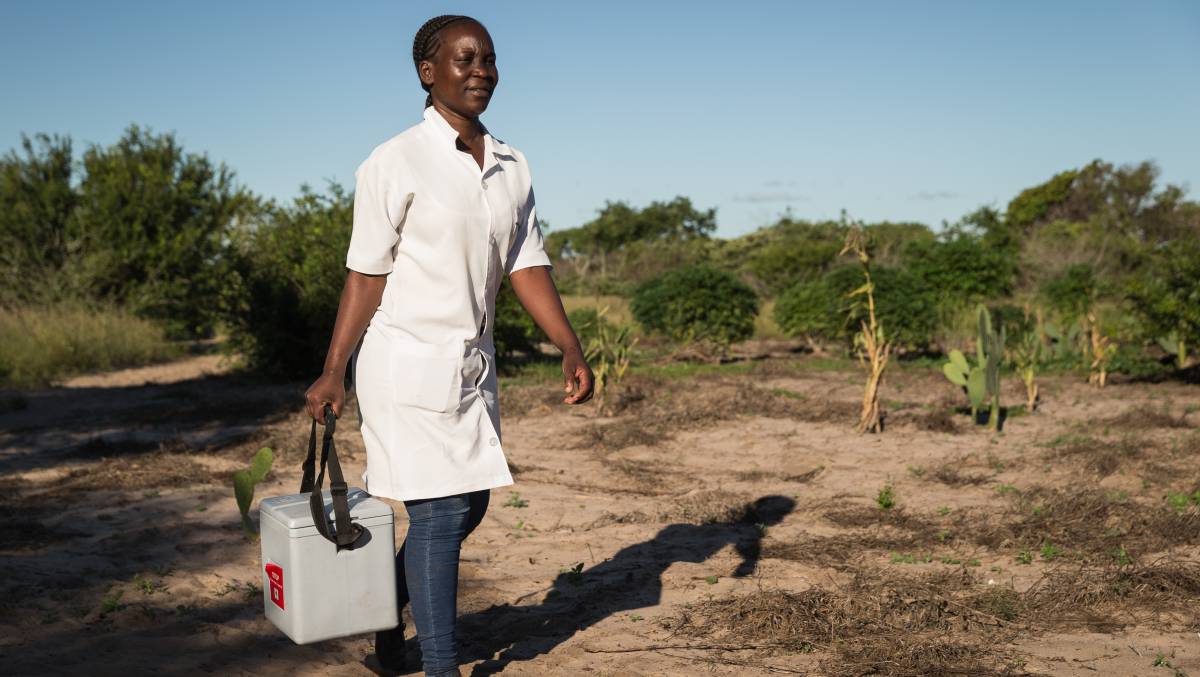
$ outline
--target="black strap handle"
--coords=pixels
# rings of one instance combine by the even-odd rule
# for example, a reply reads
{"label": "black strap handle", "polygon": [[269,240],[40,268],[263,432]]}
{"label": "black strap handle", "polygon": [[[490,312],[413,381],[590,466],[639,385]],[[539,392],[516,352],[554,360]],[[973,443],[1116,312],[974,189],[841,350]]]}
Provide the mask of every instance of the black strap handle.
{"label": "black strap handle", "polygon": [[[325,418],[319,473],[316,472],[316,418],[312,422],[307,458],[302,467],[303,472],[300,493],[311,492],[310,508],[314,525],[322,536],[336,545],[339,550],[352,546],[364,532],[362,526],[351,522],[347,497],[348,486],[344,480],[334,442],[336,418],[331,406],[325,405],[323,414]],[[326,517],[322,489],[327,465],[329,471],[334,520],[333,526]]]}

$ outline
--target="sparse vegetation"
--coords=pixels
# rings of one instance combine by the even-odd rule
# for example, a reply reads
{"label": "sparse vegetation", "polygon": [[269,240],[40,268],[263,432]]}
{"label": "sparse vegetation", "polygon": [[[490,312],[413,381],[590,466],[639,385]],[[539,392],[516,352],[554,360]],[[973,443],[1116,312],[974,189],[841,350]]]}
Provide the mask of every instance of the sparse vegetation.
{"label": "sparse vegetation", "polygon": [[529,501],[522,498],[519,492],[510,492],[509,498],[507,500],[503,505],[505,507],[524,508],[529,506]]}
{"label": "sparse vegetation", "polygon": [[894,488],[890,485],[886,485],[879,490],[876,499],[876,503],[881,510],[889,510],[896,506],[896,498]]}

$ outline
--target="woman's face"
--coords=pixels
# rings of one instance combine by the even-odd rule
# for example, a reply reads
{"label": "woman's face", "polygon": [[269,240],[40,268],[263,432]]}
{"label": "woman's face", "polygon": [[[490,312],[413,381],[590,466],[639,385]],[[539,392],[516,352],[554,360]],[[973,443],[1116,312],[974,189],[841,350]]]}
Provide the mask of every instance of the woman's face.
{"label": "woman's face", "polygon": [[430,93],[433,99],[456,113],[468,117],[477,117],[485,111],[498,82],[495,51],[490,36],[482,25],[471,21],[463,21],[450,25],[441,31],[439,47],[432,61],[421,62],[419,72],[423,83],[432,85]]}

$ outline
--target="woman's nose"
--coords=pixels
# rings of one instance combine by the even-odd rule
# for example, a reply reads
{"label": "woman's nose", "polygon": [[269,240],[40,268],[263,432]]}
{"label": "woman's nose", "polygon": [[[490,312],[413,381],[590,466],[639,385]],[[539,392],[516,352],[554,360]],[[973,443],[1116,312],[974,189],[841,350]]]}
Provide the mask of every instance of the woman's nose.
{"label": "woman's nose", "polygon": [[495,79],[496,75],[496,69],[494,65],[483,62],[477,62],[473,65],[472,74],[473,76],[487,79]]}

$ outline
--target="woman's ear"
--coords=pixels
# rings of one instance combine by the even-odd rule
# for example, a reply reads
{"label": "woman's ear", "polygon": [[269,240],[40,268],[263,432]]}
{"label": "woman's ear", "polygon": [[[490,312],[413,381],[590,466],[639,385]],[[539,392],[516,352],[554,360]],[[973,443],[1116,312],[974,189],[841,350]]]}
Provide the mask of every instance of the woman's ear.
{"label": "woman's ear", "polygon": [[421,82],[426,85],[432,86],[434,83],[434,66],[432,62],[428,61],[421,61],[418,67],[418,71]]}

